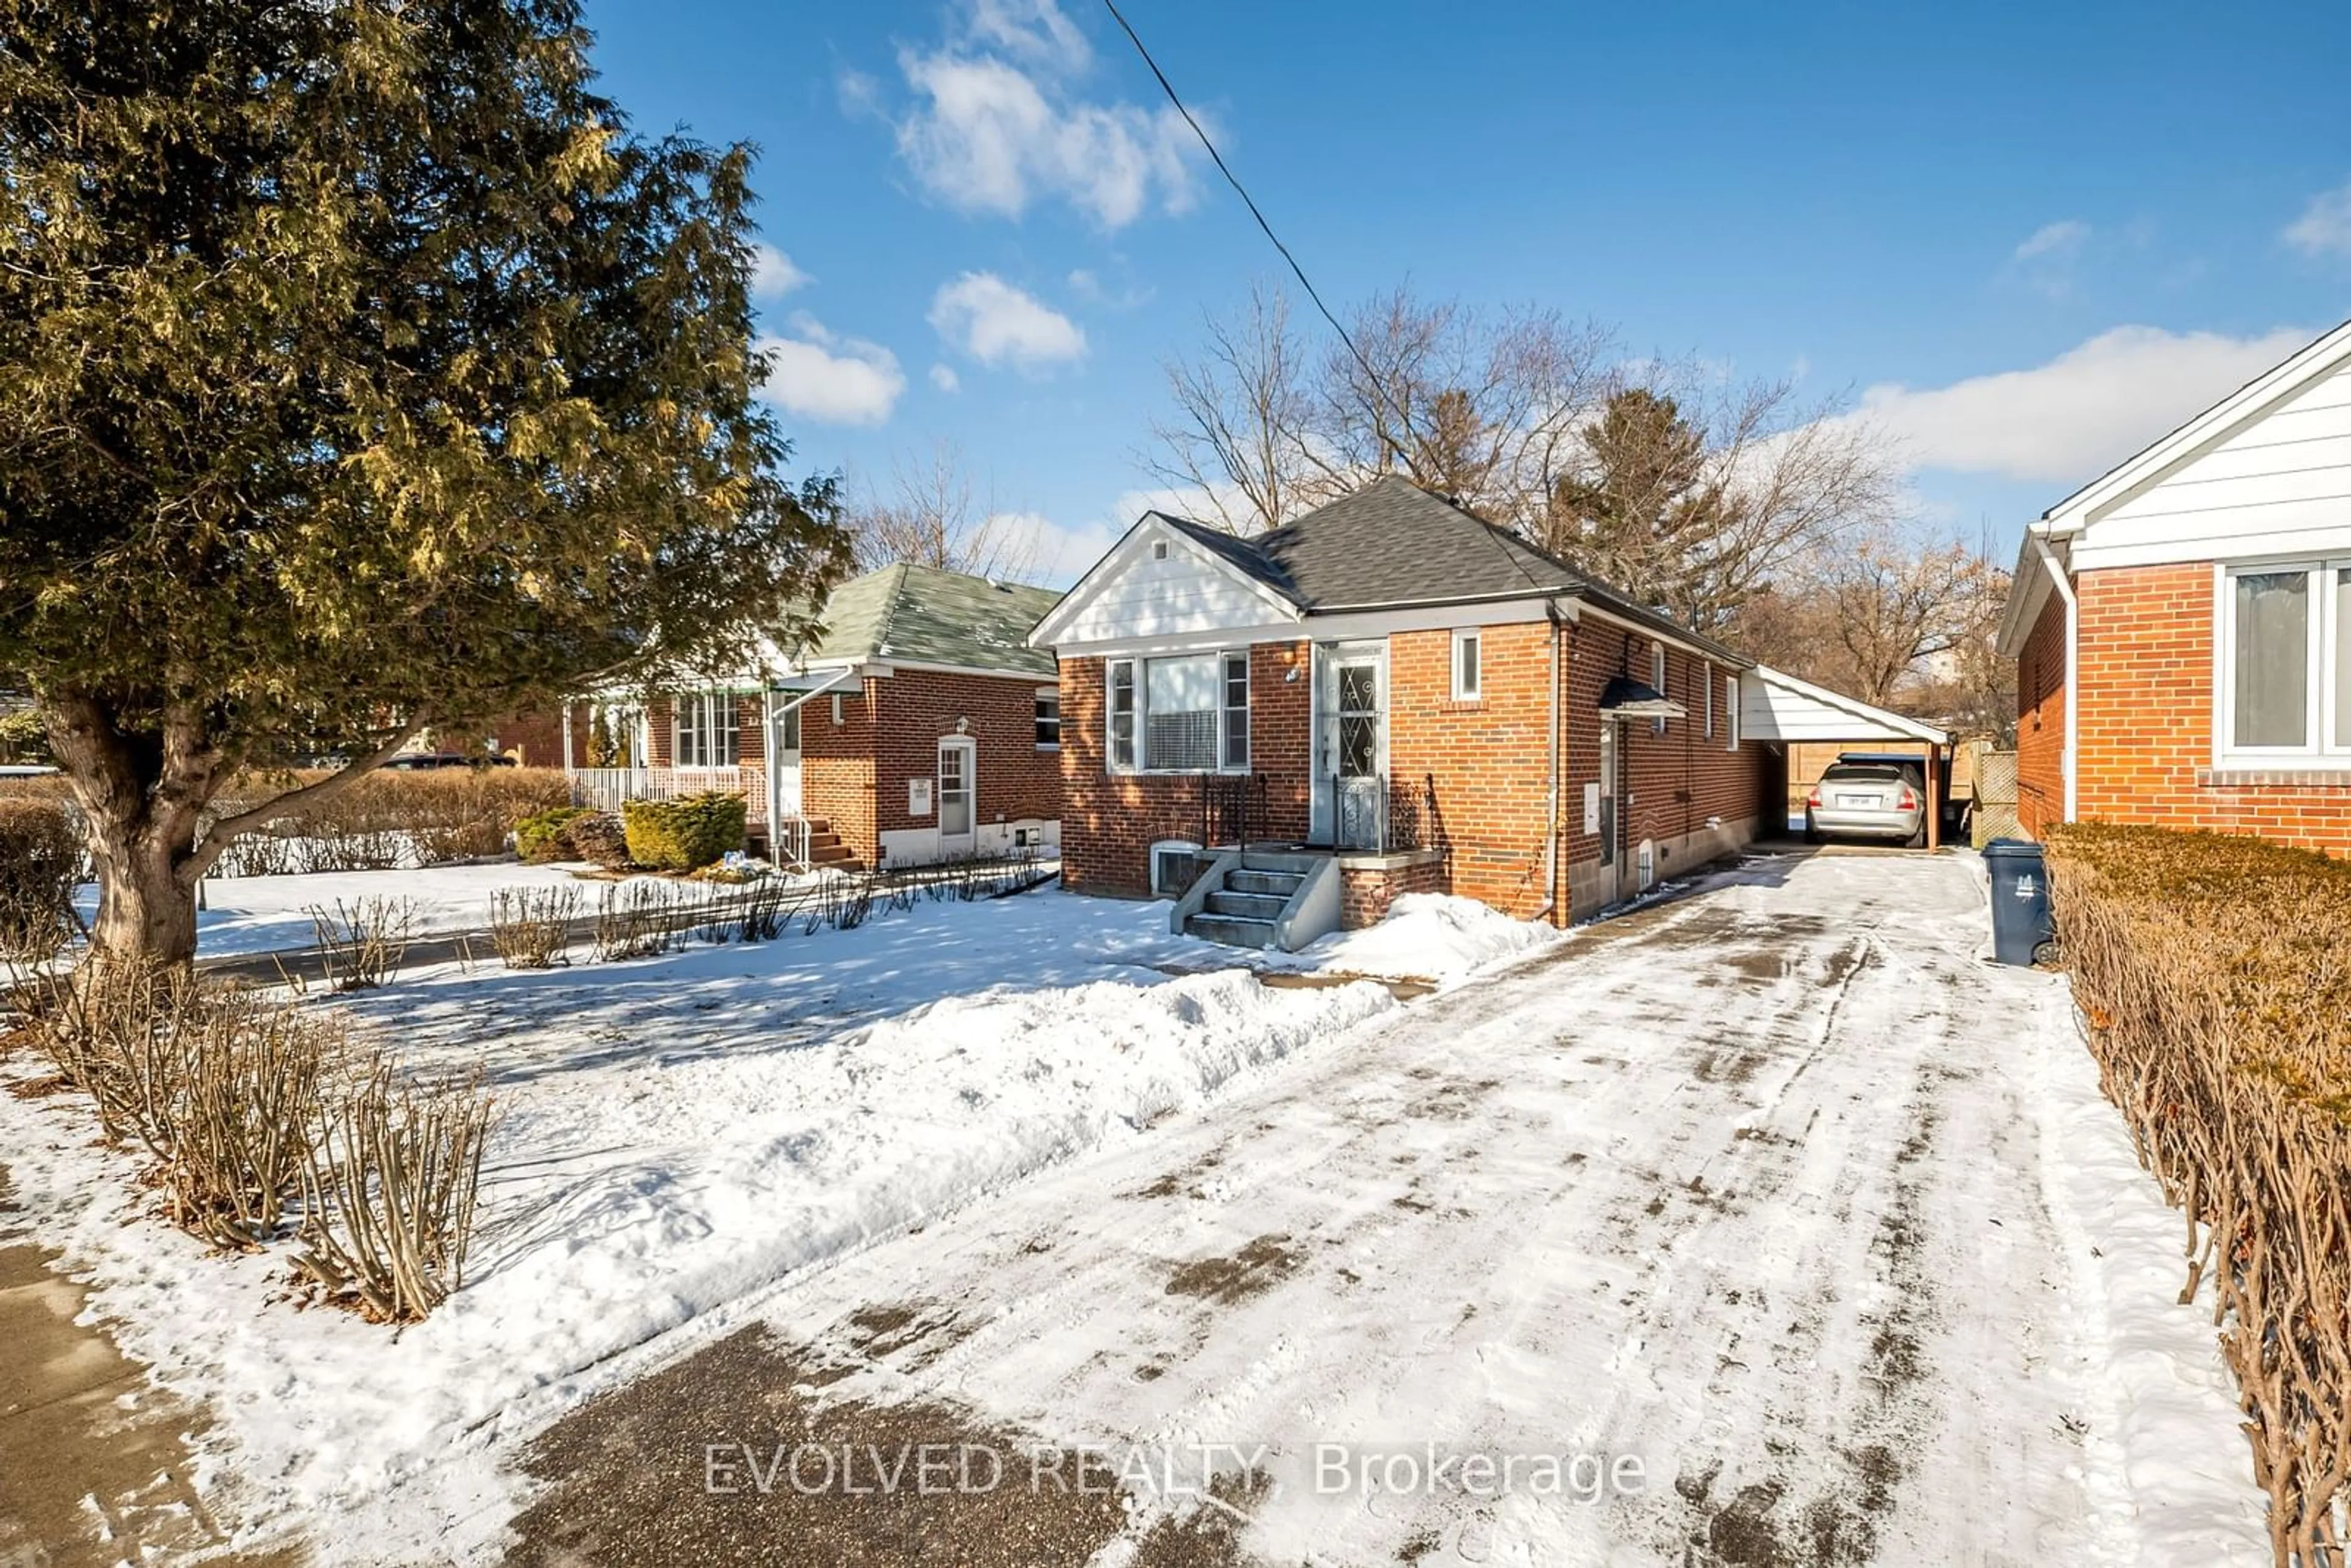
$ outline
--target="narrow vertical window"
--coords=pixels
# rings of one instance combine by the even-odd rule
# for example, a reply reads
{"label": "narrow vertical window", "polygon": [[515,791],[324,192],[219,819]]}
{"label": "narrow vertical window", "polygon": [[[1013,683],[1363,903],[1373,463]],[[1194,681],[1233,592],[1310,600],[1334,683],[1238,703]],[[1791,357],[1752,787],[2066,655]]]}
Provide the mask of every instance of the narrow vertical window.
{"label": "narrow vertical window", "polygon": [[1040,749],[1058,749],[1061,742],[1061,710],[1058,691],[1040,690],[1034,697],[1035,746]]}
{"label": "narrow vertical window", "polygon": [[1226,770],[1246,771],[1250,765],[1249,726],[1249,659],[1246,651],[1223,654],[1221,753],[1221,765]]}
{"label": "narrow vertical window", "polygon": [[[1669,696],[1667,686],[1667,662],[1666,651],[1662,643],[1653,642],[1651,648],[1652,678],[1650,684],[1659,696]],[[1667,732],[1667,719],[1661,715],[1652,721],[1653,733],[1661,736]]]}
{"label": "narrow vertical window", "polygon": [[1705,699],[1703,736],[1711,738],[1716,733],[1716,703],[1712,667],[1709,660],[1702,665],[1700,685]]}
{"label": "narrow vertical window", "polygon": [[1735,674],[1725,675],[1723,682],[1723,695],[1726,716],[1724,728],[1726,737],[1726,750],[1734,752],[1739,749],[1740,738],[1740,715],[1739,678]]}
{"label": "narrow vertical window", "polygon": [[1479,701],[1482,692],[1482,632],[1478,629],[1456,630],[1452,635],[1452,695],[1457,701]]}
{"label": "narrow vertical window", "polygon": [[1136,699],[1134,665],[1133,660],[1117,660],[1108,665],[1106,714],[1108,729],[1106,756],[1110,768],[1129,771],[1136,767]]}
{"label": "narrow vertical window", "polygon": [[2337,752],[2351,752],[2351,565],[2335,569],[2335,601],[2332,623],[2335,706],[2332,747]]}

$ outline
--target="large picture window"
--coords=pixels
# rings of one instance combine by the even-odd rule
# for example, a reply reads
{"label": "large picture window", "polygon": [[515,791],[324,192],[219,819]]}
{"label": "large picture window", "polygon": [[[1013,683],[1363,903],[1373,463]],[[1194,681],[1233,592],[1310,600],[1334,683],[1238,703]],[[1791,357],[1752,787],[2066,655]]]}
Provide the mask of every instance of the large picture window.
{"label": "large picture window", "polygon": [[2303,758],[2351,767],[2351,560],[2250,565],[2227,571],[2220,607],[2222,676],[2221,751],[2252,759]]}
{"label": "large picture window", "polygon": [[729,693],[686,693],[676,699],[674,762],[679,768],[730,768],[737,765],[738,757],[738,721],[735,700]]}
{"label": "large picture window", "polygon": [[1243,771],[1249,766],[1249,674],[1246,651],[1148,659],[1111,661],[1107,669],[1107,764],[1112,769],[1161,772]]}

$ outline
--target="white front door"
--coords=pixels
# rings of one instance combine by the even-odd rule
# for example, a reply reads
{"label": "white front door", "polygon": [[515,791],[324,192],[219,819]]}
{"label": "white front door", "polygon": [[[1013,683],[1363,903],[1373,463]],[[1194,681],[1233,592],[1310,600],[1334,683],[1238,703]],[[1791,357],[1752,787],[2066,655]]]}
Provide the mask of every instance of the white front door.
{"label": "white front door", "polygon": [[1317,645],[1314,651],[1315,731],[1310,825],[1311,841],[1341,848],[1377,848],[1382,842],[1386,803],[1385,647],[1381,643]]}
{"label": "white front door", "polygon": [[774,779],[775,810],[781,819],[802,815],[801,758],[801,706],[795,703],[799,694],[785,694],[783,700],[793,705],[776,713],[771,728],[769,751]]}
{"label": "white front door", "polygon": [[955,737],[940,740],[937,750],[937,804],[941,854],[970,853],[976,846],[976,746],[969,738]]}

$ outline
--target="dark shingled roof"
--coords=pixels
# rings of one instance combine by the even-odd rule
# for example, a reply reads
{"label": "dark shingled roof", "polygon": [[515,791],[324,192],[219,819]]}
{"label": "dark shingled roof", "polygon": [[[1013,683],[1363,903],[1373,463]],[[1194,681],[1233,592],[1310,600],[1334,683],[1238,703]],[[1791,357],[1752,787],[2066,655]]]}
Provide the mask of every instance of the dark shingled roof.
{"label": "dark shingled roof", "polygon": [[1264,534],[1243,538],[1182,517],[1155,514],[1198,543],[1311,614],[1452,604],[1531,596],[1578,596],[1630,621],[1678,637],[1738,664],[1750,661],[1584,575],[1450,501],[1398,476],[1384,476],[1364,487]]}

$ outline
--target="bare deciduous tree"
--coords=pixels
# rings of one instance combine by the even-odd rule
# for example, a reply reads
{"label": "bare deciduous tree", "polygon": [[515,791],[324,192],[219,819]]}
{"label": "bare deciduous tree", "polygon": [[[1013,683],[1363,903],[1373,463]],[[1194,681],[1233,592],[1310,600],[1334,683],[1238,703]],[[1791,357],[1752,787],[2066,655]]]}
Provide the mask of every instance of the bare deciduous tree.
{"label": "bare deciduous tree", "polygon": [[1740,606],[1729,630],[1742,649],[1769,664],[1874,703],[1973,730],[1999,728],[2012,695],[2012,670],[1993,648],[2009,575],[1984,552],[1955,540],[1916,541],[1883,526],[1842,547],[1820,552],[1799,572]]}
{"label": "bare deciduous tree", "polygon": [[1044,565],[1042,541],[1033,519],[998,508],[991,498],[977,503],[959,449],[945,441],[935,444],[925,460],[895,462],[891,494],[852,497],[843,515],[861,571],[904,562],[1004,580],[1032,580]]}
{"label": "bare deciduous tree", "polygon": [[1202,497],[1207,519],[1238,533],[1259,532],[1346,493],[1380,472],[1401,472],[1497,521],[1522,528],[1541,512],[1551,486],[1575,450],[1575,426],[1604,388],[1611,340],[1599,328],[1570,326],[1555,312],[1527,308],[1489,317],[1453,303],[1425,303],[1401,289],[1368,303],[1351,320],[1352,350],[1334,335],[1317,350],[1292,327],[1288,298],[1278,288],[1258,287],[1237,318],[1207,321],[1206,345],[1196,359],[1171,361],[1166,367],[1174,407],[1152,430],[1157,447],[1144,459],[1154,477]]}
{"label": "bare deciduous tree", "polygon": [[1870,424],[1844,417],[1835,402],[1800,405],[1785,381],[1729,382],[1692,361],[1627,372],[1598,414],[1579,427],[1582,462],[1554,486],[1534,538],[1553,552],[1698,630],[1723,631],[1744,605],[1813,557],[1892,514],[1897,502],[1899,467],[1892,444]]}
{"label": "bare deciduous tree", "polygon": [[1205,518],[1238,534],[1270,528],[1329,497],[1322,465],[1309,455],[1310,428],[1306,353],[1290,324],[1288,298],[1278,289],[1254,286],[1246,309],[1231,321],[1206,320],[1207,341],[1197,360],[1171,359],[1165,366],[1175,409],[1151,427],[1158,449],[1144,459],[1149,473],[1172,486],[1205,497]]}

